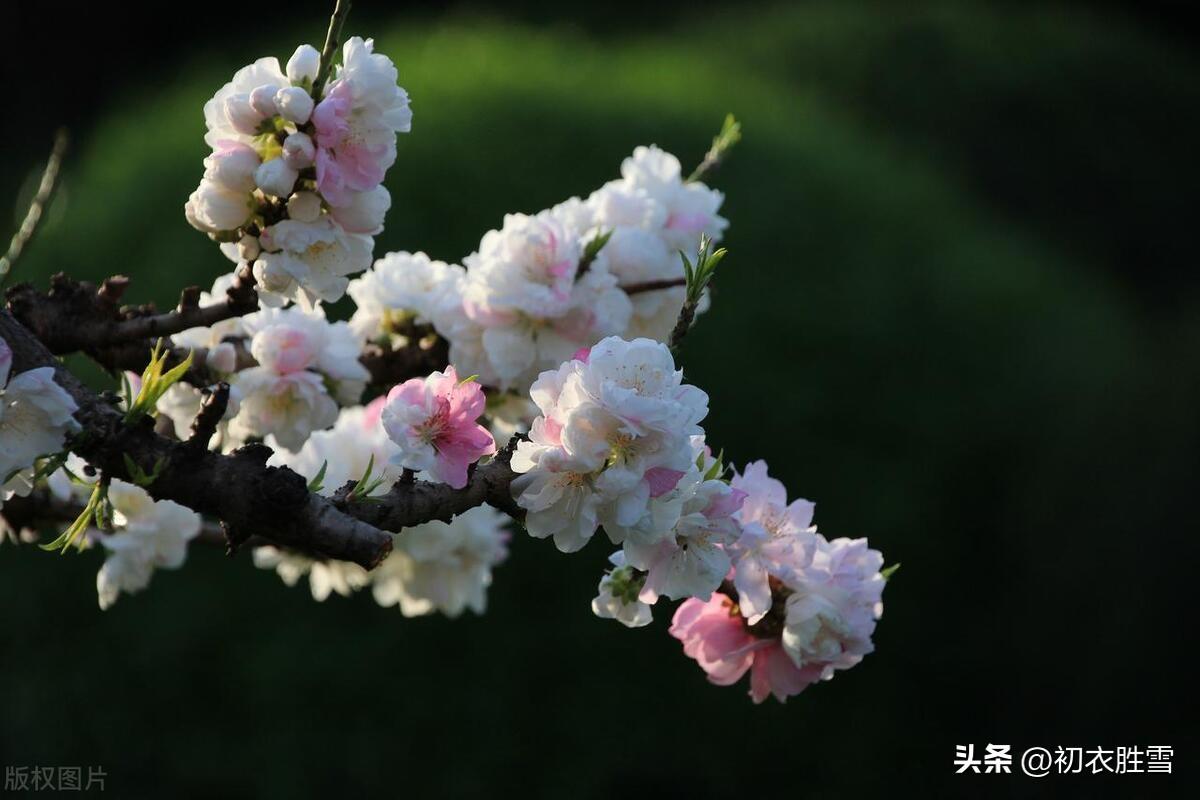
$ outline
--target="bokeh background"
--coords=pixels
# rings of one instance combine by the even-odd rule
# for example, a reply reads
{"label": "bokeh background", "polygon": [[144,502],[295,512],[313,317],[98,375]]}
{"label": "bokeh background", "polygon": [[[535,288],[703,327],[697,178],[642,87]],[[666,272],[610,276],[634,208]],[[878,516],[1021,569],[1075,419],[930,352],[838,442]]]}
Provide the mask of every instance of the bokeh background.
{"label": "bokeh background", "polygon": [[[0,546],[0,764],[103,766],[116,796],[244,797],[431,796],[610,797],[656,793],[720,798],[770,790],[817,797],[906,793],[1031,796],[1179,791],[1162,775],[1038,782],[1017,776],[953,777],[953,745],[1175,745],[1177,771],[1195,771],[1194,684],[1184,655],[1195,642],[1196,488],[1200,465],[1200,286],[1195,257],[1199,65],[1185,14],[1171,3],[1102,6],[955,4],[606,4],[572,9],[541,2],[397,6],[363,0],[347,25],[396,60],[416,116],[387,180],[394,206],[376,250],[417,249],[457,262],[509,211],[535,211],[612,179],[634,145],[654,142],[696,164],[727,110],[743,121],[745,139],[716,177],[731,225],[713,307],[687,340],[684,370],[714,398],[706,430],[737,463],[765,457],[794,494],[818,501],[817,522],[829,536],[865,536],[903,567],[889,586],[875,653],[857,668],[784,704],[751,705],[744,688],[713,688],[666,631],[669,613],[636,632],[593,618],[588,607],[608,549],[598,541],[573,558],[520,534],[495,578],[486,617],[405,619],[365,595],[320,603],[239,558],[197,548],[182,571],[157,573],[149,590],[100,613],[93,588],[99,553],[58,558],[29,547]],[[291,2],[274,19],[231,2],[143,13],[123,5],[76,14],[53,2],[4,9],[7,120],[0,130],[0,236],[15,226],[58,122],[70,123],[75,141],[61,195],[17,275],[42,284],[54,270],[94,280],[119,271],[135,278],[129,299],[172,305],[182,284],[208,284],[228,263],[183,220],[182,206],[203,170],[202,104],[241,64],[323,36],[327,3]]]}

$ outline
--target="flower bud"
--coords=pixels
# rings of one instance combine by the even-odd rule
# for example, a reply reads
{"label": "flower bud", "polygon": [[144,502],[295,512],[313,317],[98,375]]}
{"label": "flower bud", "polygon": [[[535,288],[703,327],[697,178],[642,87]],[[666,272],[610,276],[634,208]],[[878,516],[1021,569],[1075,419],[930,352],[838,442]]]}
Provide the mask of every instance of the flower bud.
{"label": "flower bud", "polygon": [[306,134],[298,132],[288,136],[283,143],[283,159],[288,165],[297,170],[304,169],[312,165],[315,155],[315,147],[310,137]]}
{"label": "flower bud", "polygon": [[274,100],[279,88],[272,84],[256,87],[249,95],[249,105],[264,118],[275,117],[279,111]]}
{"label": "flower bud", "polygon": [[205,178],[191,195],[185,207],[185,214],[189,222],[199,230],[211,233],[236,230],[248,221],[252,211],[249,194],[232,191],[212,180]]}
{"label": "flower bud", "polygon": [[381,185],[369,191],[352,194],[349,205],[331,208],[331,213],[335,220],[347,231],[353,233],[377,234],[382,231],[384,218],[391,205],[390,193]]}
{"label": "flower bud", "polygon": [[308,122],[314,107],[313,99],[304,89],[296,87],[286,87],[279,90],[274,99],[279,114],[286,120],[301,125]]}
{"label": "flower bud", "polygon": [[254,261],[259,255],[261,248],[257,237],[246,234],[237,244],[237,252],[239,259],[248,262]]}
{"label": "flower bud", "polygon": [[287,63],[286,72],[288,79],[295,85],[300,85],[306,81],[311,82],[315,79],[320,65],[320,52],[311,45],[303,44],[298,47]]}
{"label": "flower bud", "polygon": [[263,253],[255,262],[252,270],[258,284],[267,292],[278,294],[282,294],[288,291],[293,282],[293,276],[286,270],[285,263],[289,257],[282,253]]}
{"label": "flower bud", "polygon": [[224,112],[230,123],[239,133],[252,136],[258,133],[258,128],[264,117],[251,106],[248,95],[243,93],[229,96],[224,100]]}
{"label": "flower bud", "polygon": [[287,204],[289,218],[302,222],[314,222],[320,217],[321,209],[321,198],[313,192],[302,191],[292,195]]}
{"label": "flower bud", "polygon": [[259,188],[266,194],[278,197],[287,197],[292,191],[298,176],[298,171],[287,165],[282,158],[276,158],[261,165],[255,173],[255,181]]}
{"label": "flower bud", "polygon": [[205,170],[204,177],[209,179],[232,191],[250,193],[255,187],[254,174],[260,163],[259,157],[256,151],[247,145],[235,141],[223,140],[217,143],[217,149],[204,160]]}

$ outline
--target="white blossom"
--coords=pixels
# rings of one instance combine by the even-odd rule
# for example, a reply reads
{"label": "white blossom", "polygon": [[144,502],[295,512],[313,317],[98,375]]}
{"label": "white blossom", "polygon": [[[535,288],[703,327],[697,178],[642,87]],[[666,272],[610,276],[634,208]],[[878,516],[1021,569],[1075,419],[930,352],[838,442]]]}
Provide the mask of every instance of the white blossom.
{"label": "white blossom", "polygon": [[289,82],[283,73],[275,56],[260,59],[236,72],[231,81],[223,86],[203,107],[207,131],[205,138],[206,144],[215,149],[222,140],[249,141],[255,134],[258,123],[264,116],[250,105],[250,94],[256,89],[263,86],[283,86]]}
{"label": "white blossom", "polygon": [[155,501],[141,488],[114,479],[108,489],[108,495],[113,507],[114,533],[98,537],[109,555],[97,575],[97,588],[100,608],[106,609],[115,603],[120,593],[135,593],[147,587],[155,568],[175,569],[182,566],[186,558],[187,543],[200,532],[201,522],[198,514],[171,501]]}
{"label": "white blossom", "polygon": [[[206,355],[203,365],[212,370],[223,375],[231,373],[236,370],[236,348],[229,340],[243,336],[242,320],[236,317],[220,321],[209,327],[198,327],[189,329],[173,335],[170,339],[175,346],[187,349],[204,351]],[[228,290],[236,279],[233,272],[216,278],[210,292],[200,292],[199,305],[204,307],[224,301]]]}
{"label": "white blossom", "polygon": [[506,558],[508,534],[504,527],[507,517],[488,506],[478,506],[458,515],[449,523],[434,521],[407,528],[395,536],[393,552],[375,571],[372,589],[375,599],[382,606],[398,605],[405,617],[419,616],[437,611],[454,618],[467,609],[481,615],[486,609],[486,591],[491,582],[491,569]]}
{"label": "white blossom", "polygon": [[388,254],[376,261],[372,268],[350,282],[346,292],[355,300],[356,309],[350,321],[351,328],[362,338],[372,340],[391,335],[396,322],[411,321],[418,325],[453,328],[453,324],[440,326],[454,311],[446,307],[458,303],[459,282],[466,273],[462,267],[430,259],[424,252],[410,253],[401,251]]}
{"label": "white blossom", "polygon": [[254,273],[260,284],[260,296],[277,304],[292,299],[307,307],[315,306],[318,301],[333,302],[342,297],[349,282],[349,275],[366,269],[370,264],[373,241],[369,236],[348,233],[328,217],[324,217],[310,223],[286,219],[265,229],[259,241],[264,250],[254,265]]}
{"label": "white blossom", "polygon": [[371,190],[352,194],[347,205],[332,208],[330,214],[347,232],[374,235],[382,232],[384,219],[391,205],[391,196],[386,188],[381,185]]}
{"label": "white blossom", "polygon": [[879,552],[869,548],[866,539],[837,539],[830,541],[816,533],[813,554],[807,566],[785,582],[792,591],[786,601],[786,616],[782,639],[783,648],[797,667],[818,666],[823,668],[823,678],[831,677],[834,670],[851,668],[873,650],[872,635],[883,610],[881,597],[886,581],[881,572],[884,560]]}
{"label": "white blossom", "polygon": [[314,107],[314,102],[311,96],[306,90],[296,87],[285,87],[278,90],[274,98],[274,102],[280,115],[287,121],[300,125],[308,122]]}
{"label": "white blossom", "polygon": [[237,439],[273,434],[280,446],[298,451],[312,432],[332,426],[338,417],[338,404],[356,403],[370,375],[357,359],[362,344],[345,322],[329,323],[320,309],[308,311],[295,307],[287,309],[265,309],[243,318],[244,331],[251,336],[250,349],[259,365],[235,374],[230,383],[241,393],[240,409],[229,425],[230,434]]}
{"label": "white blossom", "polygon": [[627,568],[623,551],[617,551],[610,556],[610,562],[614,565],[614,569],[606,572],[599,583],[597,596],[593,599],[591,607],[597,618],[614,619],[631,628],[643,627],[652,621],[652,607],[638,598],[641,579],[635,578],[633,572]]}
{"label": "white blossom", "polygon": [[274,158],[260,165],[254,175],[255,184],[266,194],[277,197],[286,198],[290,195],[299,175],[298,171],[292,167],[282,158]]}
{"label": "white blossom", "polygon": [[286,67],[286,74],[289,81],[295,86],[307,82],[311,83],[315,78],[320,68],[320,52],[310,44],[301,44],[295,51],[288,61]]}
{"label": "white blossom", "polygon": [[38,457],[59,452],[63,449],[66,435],[79,427],[72,415],[79,409],[72,396],[55,382],[53,367],[40,367],[11,375],[13,353],[7,342],[0,338],[0,507],[6,494],[20,488],[13,481],[16,474],[30,468]]}
{"label": "white blossom", "polygon": [[295,586],[302,576],[308,575],[311,595],[317,602],[323,602],[334,592],[347,598],[355,591],[369,584],[372,576],[360,566],[351,562],[332,560],[325,561],[313,559],[303,555],[270,546],[260,546],[253,549],[253,564],[260,569],[274,569],[287,586]]}
{"label": "white blossom", "polygon": [[628,299],[616,286],[616,279],[608,273],[602,260],[594,261],[586,273],[578,275],[582,248],[579,232],[567,224],[567,214],[550,210],[535,215],[507,214],[503,228],[484,235],[479,251],[464,259],[468,274],[462,286],[463,314],[468,322],[449,333],[453,358],[462,370],[477,373],[487,384],[522,391],[537,374],[570,358],[574,352],[626,327],[631,308]]}
{"label": "white blossom", "polygon": [[642,339],[629,342],[610,336],[593,347],[584,360],[573,360],[552,371],[543,372],[531,389],[531,397],[543,414],[533,421],[528,441],[519,443],[511,465],[520,475],[513,483],[514,497],[527,512],[526,527],[535,537],[553,536],[560,549],[568,552],[581,548],[601,523],[615,544],[643,529],[653,529],[659,537],[668,534],[682,512],[683,500],[650,502],[675,490],[696,461],[691,437],[702,433],[699,423],[707,413],[707,396],[697,388],[682,384],[682,373],[676,370],[669,350],[660,343]]}

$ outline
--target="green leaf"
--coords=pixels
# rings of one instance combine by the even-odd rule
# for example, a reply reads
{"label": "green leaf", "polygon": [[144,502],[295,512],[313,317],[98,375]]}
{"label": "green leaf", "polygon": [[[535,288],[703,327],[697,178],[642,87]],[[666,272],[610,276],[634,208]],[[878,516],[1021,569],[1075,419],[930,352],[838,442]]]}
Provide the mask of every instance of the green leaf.
{"label": "green leaf", "polygon": [[309,491],[315,493],[321,491],[329,462],[325,460],[315,477],[308,483],[307,487]]}
{"label": "green leaf", "polygon": [[168,353],[163,351],[163,340],[159,339],[152,350],[150,362],[143,373],[142,382],[137,395],[127,407],[125,421],[129,422],[144,414],[153,415],[158,401],[169,389],[183,377],[193,364],[194,352],[190,350],[186,359],[174,368],[163,374]]}
{"label": "green leaf", "polygon": [[898,562],[884,569],[880,573],[885,580],[885,581],[890,580],[893,574],[900,568],[901,564]]}
{"label": "green leaf", "polygon": [[108,488],[105,482],[98,482],[93,489],[86,506],[72,524],[58,537],[50,543],[39,545],[40,549],[47,551],[58,551],[63,555],[78,538],[78,550],[83,551],[83,541],[80,536],[93,520],[102,529],[111,525],[112,509],[107,494]]}

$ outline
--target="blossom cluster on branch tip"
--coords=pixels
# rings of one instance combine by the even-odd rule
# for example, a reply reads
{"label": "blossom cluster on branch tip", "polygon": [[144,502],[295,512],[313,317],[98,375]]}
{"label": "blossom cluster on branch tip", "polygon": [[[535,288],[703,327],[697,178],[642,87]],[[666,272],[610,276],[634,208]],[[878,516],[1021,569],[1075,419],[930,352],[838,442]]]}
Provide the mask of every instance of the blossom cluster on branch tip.
{"label": "blossom cluster on branch tip", "polygon": [[731,684],[752,668],[751,693],[756,702],[771,694],[782,700],[811,683],[857,663],[872,649],[871,636],[882,609],[882,557],[861,540],[827,540],[812,527],[813,504],[801,498],[789,504],[783,484],[768,475],[765,462],[756,462],[727,480],[725,466],[711,454],[699,425],[707,412],[707,395],[684,383],[666,346],[645,338],[628,342],[613,336],[536,380],[530,393],[541,412],[512,458],[514,497],[526,512],[525,527],[535,538],[552,537],[561,551],[580,550],[600,526],[621,550],[610,557],[613,567],[602,577],[592,607],[596,615],[638,628],[651,622],[653,605],[662,597],[682,601],[670,630],[715,683]]}
{"label": "blossom cluster on branch tip", "polygon": [[[438,612],[454,617],[466,609],[482,614],[486,609],[486,590],[491,582],[491,569],[506,559],[509,534],[505,527],[508,517],[488,507],[477,507],[455,517],[450,523],[434,521],[411,527],[394,536],[394,548],[382,564],[370,572],[348,562],[324,561],[267,546],[254,549],[254,561],[259,567],[274,569],[289,586],[307,574],[313,597],[321,602],[333,593],[346,596],[369,585],[380,606],[398,606],[406,618]],[[400,447],[389,438],[381,421],[387,399],[380,396],[365,407],[343,408],[333,428],[312,434],[297,453],[278,449],[269,463],[289,467],[312,480],[320,479],[319,491],[331,494],[348,481],[358,481],[370,472],[377,478],[367,487],[369,495],[384,492],[399,475],[401,468],[393,464],[400,455]]]}
{"label": "blossom cluster on branch tip", "polygon": [[32,489],[35,463],[40,457],[57,453],[63,449],[66,436],[79,428],[72,415],[78,410],[77,402],[55,381],[53,367],[42,367],[12,374],[13,354],[7,342],[0,338],[0,452],[0,507],[14,494],[24,495]]}
{"label": "blossom cluster on branch tip", "polygon": [[731,481],[734,491],[745,493],[741,507],[735,516],[741,533],[728,549],[731,560],[730,573],[717,592],[685,600],[676,610],[669,633],[682,641],[685,653],[695,659],[713,683],[730,686],[750,671],[750,694],[756,703],[771,695],[781,702],[819,680],[830,680],[836,671],[851,668],[873,650],[872,635],[883,610],[881,597],[886,581],[881,553],[868,547],[866,539],[827,539],[811,525],[813,505],[804,499],[787,504],[784,485],[768,476],[764,461],[751,464]]}
{"label": "blossom cluster on branch tip", "polygon": [[222,242],[222,250],[235,262],[251,264],[263,301],[276,306],[291,300],[308,307],[341,298],[351,275],[369,267],[375,234],[379,233],[392,199],[381,181],[396,158],[396,134],[410,130],[411,114],[407,93],[397,85],[397,69],[387,57],[373,52],[373,41],[355,37],[344,43],[342,61],[318,97],[312,94],[321,56],[311,45],[299,46],[283,70],[274,57],[263,58],[242,69],[205,104],[206,143],[212,148],[201,183],[184,207],[189,223]]}

